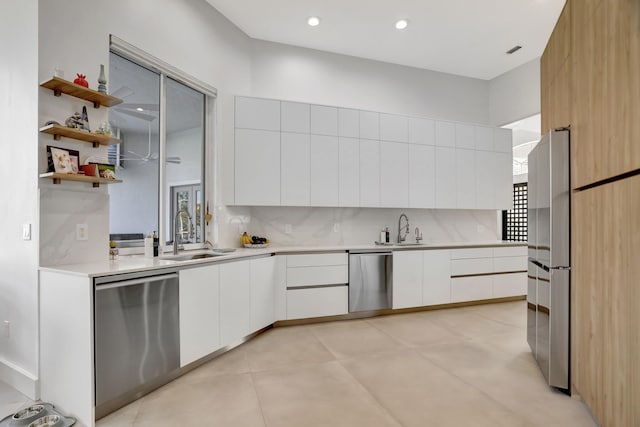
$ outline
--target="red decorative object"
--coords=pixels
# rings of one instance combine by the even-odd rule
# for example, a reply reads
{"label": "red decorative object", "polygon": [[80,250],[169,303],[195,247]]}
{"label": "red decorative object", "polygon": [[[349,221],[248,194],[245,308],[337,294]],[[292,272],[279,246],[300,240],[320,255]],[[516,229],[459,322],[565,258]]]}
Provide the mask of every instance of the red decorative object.
{"label": "red decorative object", "polygon": [[86,79],[86,75],[82,74],[77,74],[77,78],[74,80],[74,84],[75,84],[88,88],[89,86],[89,84]]}

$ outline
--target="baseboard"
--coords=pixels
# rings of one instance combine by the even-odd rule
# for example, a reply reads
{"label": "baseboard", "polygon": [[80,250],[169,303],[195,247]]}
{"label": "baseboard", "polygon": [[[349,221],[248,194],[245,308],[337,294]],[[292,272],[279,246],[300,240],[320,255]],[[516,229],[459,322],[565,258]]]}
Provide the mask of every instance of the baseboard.
{"label": "baseboard", "polygon": [[11,386],[30,399],[35,401],[39,399],[39,379],[25,370],[6,360],[0,359],[0,380]]}

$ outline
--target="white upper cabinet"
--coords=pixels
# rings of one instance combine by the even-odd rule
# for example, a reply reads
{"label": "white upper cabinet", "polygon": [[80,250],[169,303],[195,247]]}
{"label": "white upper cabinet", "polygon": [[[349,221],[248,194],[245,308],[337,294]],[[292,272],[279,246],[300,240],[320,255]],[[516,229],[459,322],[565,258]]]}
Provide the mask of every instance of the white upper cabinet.
{"label": "white upper cabinet", "polygon": [[341,137],[339,140],[339,206],[346,207],[359,207],[360,176],[359,140],[354,138],[345,138]]}
{"label": "white upper cabinet", "polygon": [[310,168],[310,198],[311,206],[338,206],[339,198],[339,157],[338,138],[329,136],[311,135],[310,144],[310,155],[311,159]]}
{"label": "white upper cabinet", "polygon": [[280,205],[280,172],[281,168],[280,161],[280,132],[242,129],[235,129],[235,204],[240,205]]}
{"label": "white upper cabinet", "polygon": [[380,114],[376,112],[360,111],[359,117],[360,121],[359,125],[360,127],[360,139],[379,140],[380,138],[380,120],[379,118]]}
{"label": "white upper cabinet", "polygon": [[455,126],[453,122],[435,121],[435,145],[443,147],[455,147]]}
{"label": "white upper cabinet", "polygon": [[508,153],[512,153],[512,132],[510,129],[498,128],[493,128],[494,151],[499,152]]}
{"label": "white upper cabinet", "polygon": [[365,207],[378,207],[380,204],[380,141],[362,140],[361,138],[359,151],[360,161],[359,167],[360,177],[360,206]]}
{"label": "white upper cabinet", "polygon": [[435,123],[433,120],[411,117],[409,120],[409,142],[414,144],[435,145]]}
{"label": "white upper cabinet", "polygon": [[235,106],[235,127],[243,129],[269,130],[274,131],[280,131],[280,101],[264,99],[244,97],[236,97]]}
{"label": "white upper cabinet", "polygon": [[338,134],[340,137],[359,138],[360,132],[360,126],[359,111],[354,109],[338,108]]}
{"label": "white upper cabinet", "polygon": [[408,142],[409,138],[409,131],[408,118],[404,116],[387,114],[380,113],[380,140],[399,142]]}
{"label": "white upper cabinet", "polygon": [[310,105],[310,133],[317,135],[338,136],[338,107],[333,107],[314,105]]}
{"label": "white upper cabinet", "polygon": [[479,126],[475,126],[475,146],[476,150],[493,151],[493,128],[489,127]]}
{"label": "white upper cabinet", "polygon": [[476,168],[476,206],[477,209],[496,209],[496,170],[497,164],[496,153],[492,151],[475,151],[476,162],[475,160]]}
{"label": "white upper cabinet", "polygon": [[476,205],[476,184],[475,161],[475,150],[461,149],[456,149],[456,192],[457,200],[456,205],[458,209],[475,209]]}
{"label": "white upper cabinet", "polygon": [[435,147],[431,146],[409,144],[409,208],[435,208],[435,184],[436,180],[435,161]]}
{"label": "white upper cabinet", "polygon": [[288,206],[310,206],[310,138],[309,134],[293,133],[283,133],[281,135],[281,204]]}
{"label": "white upper cabinet", "polygon": [[443,209],[454,209],[457,207],[456,184],[456,154],[454,148],[440,147],[435,147],[436,193],[435,207]]}
{"label": "white upper cabinet", "polygon": [[281,101],[281,132],[310,133],[310,104]]}
{"label": "white upper cabinet", "polygon": [[455,125],[455,144],[456,148],[475,149],[475,131],[473,125],[461,124],[459,123]]}
{"label": "white upper cabinet", "polygon": [[381,141],[380,146],[381,171],[380,172],[380,205],[384,207],[407,207],[409,198],[408,193],[409,187],[408,164],[409,159],[408,152],[409,144]]}
{"label": "white upper cabinet", "polygon": [[500,210],[507,210],[513,208],[513,160],[511,152],[507,153],[495,153],[496,159],[496,166],[494,170],[495,176],[496,208]]}

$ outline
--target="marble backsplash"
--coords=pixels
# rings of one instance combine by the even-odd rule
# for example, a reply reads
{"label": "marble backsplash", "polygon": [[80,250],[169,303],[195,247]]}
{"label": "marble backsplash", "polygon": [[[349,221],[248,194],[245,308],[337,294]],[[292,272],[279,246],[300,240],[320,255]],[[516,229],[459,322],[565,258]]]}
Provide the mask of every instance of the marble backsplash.
{"label": "marble backsplash", "polygon": [[[391,242],[397,240],[398,217],[404,212],[409,218],[411,233],[407,240],[413,241],[415,227],[419,227],[423,235],[423,243],[490,241],[501,239],[498,223],[498,212],[489,210],[437,210],[415,209],[286,207],[248,207],[222,206],[217,209],[216,227],[214,234],[219,246],[224,247],[239,247],[239,237],[243,231],[269,238],[273,244],[291,246],[316,245],[370,244],[379,239],[380,232],[385,226],[389,226]],[[287,233],[287,225],[291,226],[291,232]]]}

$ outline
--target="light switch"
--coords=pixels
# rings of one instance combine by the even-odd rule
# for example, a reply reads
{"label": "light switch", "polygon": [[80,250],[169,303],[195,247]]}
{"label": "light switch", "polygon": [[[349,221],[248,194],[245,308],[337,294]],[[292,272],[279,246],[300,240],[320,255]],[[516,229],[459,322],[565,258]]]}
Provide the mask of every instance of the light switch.
{"label": "light switch", "polygon": [[28,224],[23,224],[23,232],[22,237],[23,235],[23,240],[31,240],[31,224],[26,223]]}
{"label": "light switch", "polygon": [[87,240],[88,240],[88,224],[76,224],[76,240],[80,241]]}

